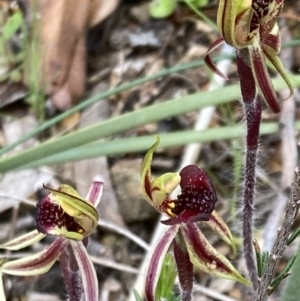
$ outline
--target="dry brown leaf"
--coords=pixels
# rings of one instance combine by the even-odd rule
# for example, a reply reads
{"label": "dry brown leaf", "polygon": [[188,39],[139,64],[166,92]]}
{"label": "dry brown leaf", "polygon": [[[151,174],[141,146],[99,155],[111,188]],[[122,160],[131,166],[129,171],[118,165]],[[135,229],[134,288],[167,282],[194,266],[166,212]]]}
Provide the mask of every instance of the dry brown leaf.
{"label": "dry brown leaf", "polygon": [[106,1],[108,0],[93,0],[91,3],[89,13],[89,25],[90,27],[94,27],[96,25],[101,22],[113,12],[119,4],[120,0],[112,0]]}
{"label": "dry brown leaf", "polygon": [[[38,73],[39,87],[43,87],[46,94],[50,96],[55,106],[59,109],[63,110],[68,108],[81,97],[85,88],[85,60],[86,56],[85,35],[88,27],[93,26],[101,21],[113,11],[117,5],[118,1],[83,0],[74,2],[74,0],[29,0],[31,15],[36,17],[32,22],[34,30],[33,37],[37,39],[40,47],[38,55]],[[29,85],[32,62],[36,58],[34,55],[28,59],[25,75],[25,83]]]}

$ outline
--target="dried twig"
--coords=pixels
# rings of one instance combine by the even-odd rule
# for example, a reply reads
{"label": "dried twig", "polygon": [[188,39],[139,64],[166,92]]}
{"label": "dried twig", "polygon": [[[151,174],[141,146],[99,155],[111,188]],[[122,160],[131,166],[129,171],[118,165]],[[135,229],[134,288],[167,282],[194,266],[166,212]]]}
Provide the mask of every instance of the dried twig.
{"label": "dried twig", "polygon": [[[280,121],[282,125],[281,136],[282,168],[281,182],[277,197],[273,204],[273,209],[264,228],[264,249],[267,251],[271,251],[273,245],[276,237],[276,230],[281,223],[282,213],[286,205],[287,197],[286,190],[290,188],[294,178],[293,168],[297,165],[297,146],[294,127],[295,103],[295,99],[294,95],[289,98],[290,91],[288,89],[281,92],[281,98],[286,100],[282,104],[282,109]],[[291,48],[286,48],[281,51],[280,56],[283,64],[286,70],[291,70],[291,60],[292,52]],[[281,29],[283,42],[287,41],[291,39],[291,35],[285,23],[286,20],[281,20]]]}
{"label": "dried twig", "polygon": [[277,236],[268,261],[263,274],[259,282],[259,286],[256,292],[255,296],[254,301],[265,301],[268,297],[268,292],[269,286],[272,280],[275,268],[284,251],[286,248],[286,244],[292,227],[298,212],[300,203],[300,167],[299,164],[295,170],[295,180],[292,186],[292,195],[291,199],[287,204],[284,218],[281,227],[277,231]]}

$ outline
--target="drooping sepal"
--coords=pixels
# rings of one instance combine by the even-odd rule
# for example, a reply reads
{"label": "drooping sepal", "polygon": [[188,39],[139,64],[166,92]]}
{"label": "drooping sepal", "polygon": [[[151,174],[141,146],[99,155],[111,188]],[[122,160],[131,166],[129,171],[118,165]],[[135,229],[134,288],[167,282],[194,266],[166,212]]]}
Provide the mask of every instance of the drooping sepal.
{"label": "drooping sepal", "polygon": [[179,225],[175,225],[168,228],[166,232],[162,236],[154,247],[150,255],[146,269],[145,284],[145,295],[148,301],[155,301],[155,295],[157,284],[164,259],[167,252],[177,233],[178,233]]}
{"label": "drooping sepal", "polygon": [[82,241],[75,241],[71,240],[70,243],[75,257],[79,268],[82,280],[83,287],[85,300],[94,301],[99,301],[98,294],[99,294],[98,289],[98,282],[96,273],[92,262]]}
{"label": "drooping sepal", "polygon": [[212,275],[238,281],[246,285],[252,284],[242,276],[233,266],[224,255],[220,254],[207,240],[198,227],[194,224],[189,223],[187,224],[182,224],[180,230],[184,239],[188,251],[190,256],[190,259],[193,265],[203,271]]}
{"label": "drooping sepal", "polygon": [[191,301],[192,297],[193,279],[193,265],[190,259],[190,256],[187,249],[183,238],[180,231],[174,241],[173,246],[174,254],[177,266],[178,276],[180,284],[182,301]]}
{"label": "drooping sepal", "polygon": [[258,88],[261,96],[265,102],[275,114],[280,112],[280,108],[277,102],[277,99],[274,88],[269,75],[265,61],[262,50],[258,43],[248,48],[249,50],[251,67],[255,81],[256,85]]}
{"label": "drooping sepal", "polygon": [[224,221],[216,211],[214,210],[211,215],[209,221],[203,222],[203,224],[207,226],[211,229],[226,243],[232,247],[233,255],[234,256],[235,256],[237,251],[235,241],[230,230]]}
{"label": "drooping sepal", "polygon": [[37,242],[44,238],[47,235],[38,232],[37,230],[34,230],[14,239],[4,244],[0,245],[0,249],[15,250],[19,250],[35,243],[36,242]]}
{"label": "drooping sepal", "polygon": [[65,238],[59,237],[45,250],[37,254],[23,258],[17,260],[9,261],[3,264],[1,269],[3,273],[20,276],[31,276],[43,274],[49,271],[59,256],[61,252],[66,246],[69,242]]}

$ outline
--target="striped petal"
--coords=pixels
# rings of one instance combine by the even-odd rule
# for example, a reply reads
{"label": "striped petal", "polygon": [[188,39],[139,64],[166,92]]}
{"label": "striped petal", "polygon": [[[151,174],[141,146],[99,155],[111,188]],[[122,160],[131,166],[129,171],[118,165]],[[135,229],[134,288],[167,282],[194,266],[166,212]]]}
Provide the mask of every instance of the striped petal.
{"label": "striped petal", "polygon": [[85,300],[94,301],[98,301],[98,283],[97,276],[95,271],[94,266],[89,256],[85,247],[81,241],[70,240],[70,243],[80,271],[81,275],[84,292],[85,298]]}
{"label": "striped petal", "polygon": [[218,213],[214,210],[211,215],[209,221],[203,222],[204,225],[209,227],[211,229],[226,243],[231,246],[235,257],[236,253],[236,247],[234,239],[230,230]]}
{"label": "striped petal", "polygon": [[94,181],[91,186],[87,196],[86,199],[90,201],[96,207],[97,207],[101,199],[103,191],[103,186],[104,186],[103,182]]}
{"label": "striped petal", "polygon": [[15,250],[19,250],[23,248],[27,247],[34,244],[34,243],[39,241],[45,237],[47,235],[38,232],[37,230],[34,230],[30,232],[23,235],[4,244],[0,245],[0,249]]}
{"label": "striped petal", "polygon": [[176,225],[168,228],[161,238],[158,240],[157,244],[153,249],[149,259],[148,264],[146,268],[145,287],[145,293],[147,301],[155,301],[155,296],[156,288],[160,273],[162,267],[163,261],[167,252],[177,233],[180,226]]}
{"label": "striped petal", "polygon": [[275,90],[271,81],[267,68],[263,52],[257,40],[253,45],[248,47],[249,50],[251,67],[257,88],[258,87],[261,96],[274,113],[280,113],[280,108],[277,102],[277,98],[275,92]]}
{"label": "striped petal", "polygon": [[3,264],[2,268],[2,272],[7,274],[21,276],[31,276],[43,274],[49,271],[53,265],[63,249],[69,242],[69,241],[63,238],[59,237],[45,250],[37,254],[19,259],[17,260],[9,261]]}
{"label": "striped petal", "polygon": [[190,256],[190,259],[194,267],[198,268],[203,271],[212,275],[238,281],[246,285],[252,284],[242,276],[233,266],[227,259],[226,257],[221,254],[210,244],[196,225],[190,223],[188,224],[182,224],[180,229]]}
{"label": "striped petal", "polygon": [[179,232],[175,240],[174,239],[174,244],[173,248],[174,250],[174,254],[177,266],[178,276],[181,288],[181,295],[182,301],[190,301],[191,299],[193,284],[193,265],[191,261],[190,260],[190,256],[187,249],[182,236]]}

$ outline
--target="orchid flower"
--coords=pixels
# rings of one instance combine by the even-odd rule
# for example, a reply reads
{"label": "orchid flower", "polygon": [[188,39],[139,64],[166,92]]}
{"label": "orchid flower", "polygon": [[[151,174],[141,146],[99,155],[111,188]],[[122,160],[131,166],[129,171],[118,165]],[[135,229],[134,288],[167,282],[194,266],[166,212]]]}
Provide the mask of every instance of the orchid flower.
{"label": "orchid flower", "polygon": [[293,95],[293,88],[291,83],[278,56],[281,46],[280,32],[277,24],[277,20],[283,6],[284,0],[219,0],[217,19],[217,24],[221,37],[214,42],[210,48],[205,59],[207,66],[211,68],[214,72],[225,78],[227,77],[219,71],[209,56],[210,52],[220,46],[224,41],[228,44],[234,47],[237,51],[237,59],[242,60],[251,68],[255,83],[260,95],[273,111],[276,113],[280,112],[280,108],[277,102],[277,98],[266,66],[265,58],[267,58],[283,78],[290,90],[290,95]]}
{"label": "orchid flower", "polygon": [[[88,241],[88,237],[94,230],[97,226],[99,216],[96,208],[100,200],[102,194],[103,186],[103,182],[93,182],[86,199],[81,198],[77,191],[68,185],[62,185],[55,189],[44,187],[51,192],[37,203],[37,214],[36,219],[37,229],[4,244],[0,245],[0,249],[13,250],[18,250],[31,245],[49,235],[57,236],[53,242],[43,251],[34,255],[11,261],[5,259],[0,259],[0,275],[5,274],[20,276],[27,276],[40,275],[48,272],[58,258],[59,259],[66,285],[70,300],[73,301],[81,300],[83,294],[88,301],[98,301],[98,283],[96,273],[93,265],[86,250],[86,246]],[[2,281],[0,281],[0,301],[6,301]]]}
{"label": "orchid flower", "polygon": [[247,124],[247,140],[243,202],[243,243],[246,262],[250,278],[253,284],[255,290],[258,286],[258,280],[257,267],[254,254],[252,232],[255,184],[255,174],[258,146],[259,130],[261,119],[261,97],[275,114],[281,111],[277,102],[277,98],[268,72],[265,59],[267,58],[285,81],[290,91],[291,96],[293,93],[293,88],[278,56],[281,46],[281,42],[279,28],[277,24],[277,20],[283,6],[284,0],[219,0],[217,20],[217,24],[221,37],[214,42],[208,51],[205,60],[208,67],[221,76],[226,78],[217,68],[208,55],[224,41],[236,49],[237,70],[239,76],[245,117]]}
{"label": "orchid flower", "polygon": [[[186,301],[191,300],[192,289],[193,285],[193,267],[197,268],[209,274],[238,281],[246,285],[250,284],[233,266],[226,257],[219,253],[207,240],[195,222],[201,222],[210,228],[235,250],[234,240],[228,227],[214,209],[217,198],[212,182],[206,173],[201,169],[194,165],[189,165],[182,169],[180,173],[167,173],[153,180],[151,174],[151,166],[153,154],[159,143],[159,137],[156,142],[149,150],[145,156],[141,169],[141,178],[143,191],[148,202],[158,211],[170,218],[161,222],[169,226],[157,243],[151,254],[146,271],[145,284],[145,294],[148,301],[153,301],[157,300],[156,289],[164,258],[172,244],[181,288],[182,301]],[[177,199],[171,199],[169,195],[179,184],[181,188],[181,194],[177,196]]]}

